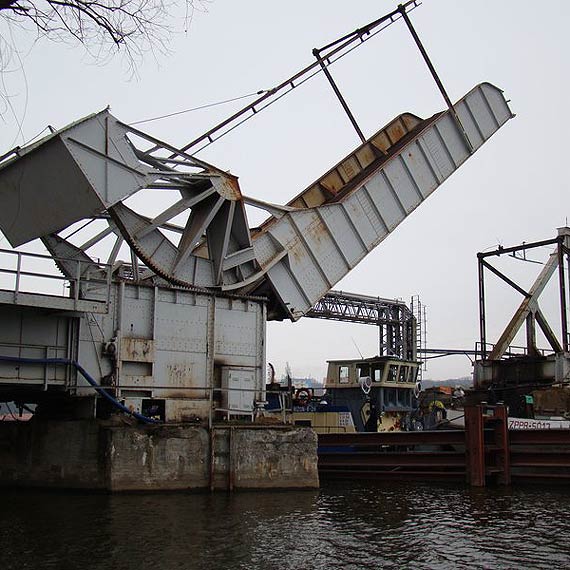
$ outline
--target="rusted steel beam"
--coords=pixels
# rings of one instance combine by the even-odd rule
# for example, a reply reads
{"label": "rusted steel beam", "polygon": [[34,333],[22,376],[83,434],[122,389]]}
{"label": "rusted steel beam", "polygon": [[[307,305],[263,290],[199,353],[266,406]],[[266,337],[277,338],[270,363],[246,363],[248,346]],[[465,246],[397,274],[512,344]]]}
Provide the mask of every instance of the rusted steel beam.
{"label": "rusted steel beam", "polygon": [[528,298],[532,295],[525,290],[512,280],[485,260],[480,260],[482,265],[493,273],[502,280],[513,288],[523,296]]}
{"label": "rusted steel beam", "polygon": [[510,485],[511,481],[511,464],[510,449],[507,410],[506,406],[496,406],[493,410],[494,441],[496,448],[493,453],[495,460],[495,466],[499,469],[497,478],[498,482],[504,485]]}
{"label": "rusted steel beam", "polygon": [[546,429],[548,430],[510,430],[510,441],[512,452],[516,452],[512,448],[513,445],[531,445],[535,444],[544,445],[566,445],[570,446],[570,431],[564,430]]}
{"label": "rusted steel beam", "polygon": [[212,427],[210,427],[210,450],[209,473],[209,488],[212,493],[215,489],[215,429]]}
{"label": "rusted steel beam", "polygon": [[321,453],[319,455],[319,467],[327,468],[348,466],[352,468],[376,466],[385,466],[396,467],[400,466],[429,468],[436,467],[465,467],[465,454],[460,452],[382,452],[378,453],[370,452],[336,453]]}
{"label": "rusted steel beam", "polygon": [[318,441],[319,448],[346,446],[356,446],[360,447],[379,446],[410,446],[426,444],[442,445],[451,444],[463,444],[465,441],[465,432],[462,430],[439,430],[435,431],[399,432],[357,433],[327,434],[319,434]]}
{"label": "rusted steel beam", "polygon": [[562,332],[561,330],[562,338],[562,347],[564,352],[568,352],[569,343],[568,340],[568,325],[567,300],[565,276],[563,243],[559,241],[558,248],[558,266],[559,280],[560,300],[561,322]]}
{"label": "rusted steel beam", "polygon": [[484,267],[482,258],[478,258],[478,277],[479,299],[479,310],[480,326],[481,358],[486,359],[486,309],[485,300]]}
{"label": "rusted steel beam", "polygon": [[566,484],[570,481],[570,473],[539,472],[533,469],[533,471],[523,472],[515,472],[511,475],[515,481],[523,481],[527,482],[538,481],[542,483],[546,481],[553,483]]}
{"label": "rusted steel beam", "polygon": [[[570,467],[570,450],[561,451],[559,450],[551,451],[542,449],[538,450],[511,450],[511,467],[524,467],[528,466],[539,467],[562,467],[566,468]],[[567,475],[570,477],[570,473]]]}
{"label": "rusted steel beam", "polygon": [[[507,412],[504,406],[479,405],[466,409],[466,431],[395,432],[385,433],[329,434],[319,436],[319,474],[323,479],[436,480],[465,480],[473,486],[485,486],[487,476],[495,476],[498,483],[505,484],[526,480],[570,482],[570,430],[524,430],[508,431],[507,426]],[[460,449],[465,445],[465,454],[459,451],[415,451],[416,446],[425,445],[453,445]]]}
{"label": "rusted steel beam", "polygon": [[480,259],[493,256],[499,256],[511,253],[518,251],[531,249],[555,244],[559,242],[559,238],[553,238],[551,239],[528,243],[521,245],[507,248],[501,247],[495,250],[486,252],[481,252],[476,255]]}
{"label": "rusted steel beam", "polygon": [[376,470],[356,471],[348,469],[346,470],[319,470],[319,476],[323,479],[368,479],[391,480],[416,480],[427,481],[440,480],[461,481],[465,479],[465,473],[463,470],[453,471],[440,471],[430,470],[412,471],[397,469],[388,471]]}
{"label": "rusted steel beam", "polygon": [[472,486],[481,487],[485,487],[485,453],[484,426],[482,410],[482,405],[465,407],[465,432],[466,454],[467,482]]}

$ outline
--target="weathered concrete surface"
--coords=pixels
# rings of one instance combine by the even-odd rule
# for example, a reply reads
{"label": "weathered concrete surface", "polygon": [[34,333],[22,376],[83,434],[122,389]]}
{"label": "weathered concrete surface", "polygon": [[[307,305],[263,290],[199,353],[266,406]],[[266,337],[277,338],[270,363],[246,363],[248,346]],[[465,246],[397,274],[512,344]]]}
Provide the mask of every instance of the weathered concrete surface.
{"label": "weathered concrete surface", "polygon": [[207,431],[201,427],[182,426],[153,426],[145,428],[131,427],[116,427],[107,429],[108,441],[107,455],[105,463],[108,489],[113,491],[140,490],[183,490],[204,488],[208,486],[209,466],[209,440]]}
{"label": "weathered concrete surface", "polygon": [[95,421],[52,422],[44,421],[31,421],[27,422],[0,422],[0,484],[49,487],[86,488],[102,491],[106,486],[105,471],[101,467],[107,445],[105,435]]}
{"label": "weathered concrete surface", "polygon": [[317,434],[310,428],[298,428],[284,431],[277,434],[275,430],[262,429],[244,430],[235,430],[231,439],[232,457],[233,483],[236,488],[294,488],[319,487],[317,460]]}
{"label": "weathered concrete surface", "polygon": [[77,421],[29,421],[0,423],[0,485],[33,486],[118,491],[226,489],[318,488],[317,453],[317,436],[311,429],[287,427],[219,426],[212,433],[202,427],[187,425],[149,426],[113,426],[93,420]]}

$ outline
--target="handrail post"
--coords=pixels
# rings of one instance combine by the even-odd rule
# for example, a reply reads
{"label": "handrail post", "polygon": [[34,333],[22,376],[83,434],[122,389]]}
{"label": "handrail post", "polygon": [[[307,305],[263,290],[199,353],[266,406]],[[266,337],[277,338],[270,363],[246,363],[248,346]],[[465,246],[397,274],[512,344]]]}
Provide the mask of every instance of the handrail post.
{"label": "handrail post", "polygon": [[18,303],[18,295],[20,287],[21,268],[22,260],[22,254],[21,252],[17,252],[17,261],[16,278],[14,294],[14,303]]}
{"label": "handrail post", "polygon": [[78,260],[77,263],[76,278],[74,290],[74,309],[77,309],[77,305],[79,298],[80,281],[81,275],[81,260]]}
{"label": "handrail post", "polygon": [[111,295],[112,275],[112,265],[109,264],[107,267],[107,274],[106,279],[107,283],[106,300],[107,312],[109,309],[110,299]]}

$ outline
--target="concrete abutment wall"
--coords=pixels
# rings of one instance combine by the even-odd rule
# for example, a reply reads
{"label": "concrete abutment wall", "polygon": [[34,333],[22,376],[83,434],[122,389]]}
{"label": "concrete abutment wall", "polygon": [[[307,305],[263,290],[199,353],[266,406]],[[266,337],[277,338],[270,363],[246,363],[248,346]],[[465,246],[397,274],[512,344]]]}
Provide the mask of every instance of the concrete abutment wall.
{"label": "concrete abutment wall", "polygon": [[311,429],[282,426],[269,428],[247,425],[214,427],[212,432],[203,427],[187,425],[133,426],[113,426],[97,420],[69,421],[43,421],[35,419],[29,422],[5,422],[0,424],[0,486],[13,486],[78,489],[107,491],[146,491],[313,488],[318,487],[317,452],[317,436]]}

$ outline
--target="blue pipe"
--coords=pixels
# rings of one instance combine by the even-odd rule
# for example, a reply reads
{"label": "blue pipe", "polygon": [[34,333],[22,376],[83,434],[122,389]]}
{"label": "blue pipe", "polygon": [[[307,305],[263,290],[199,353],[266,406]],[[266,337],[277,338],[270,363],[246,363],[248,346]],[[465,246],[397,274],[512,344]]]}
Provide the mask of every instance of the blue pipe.
{"label": "blue pipe", "polygon": [[104,397],[120,410],[134,417],[143,423],[152,424],[161,423],[155,420],[129,409],[106,391],[106,389],[99,385],[87,371],[77,362],[66,358],[41,358],[37,359],[33,358],[14,357],[4,356],[0,355],[0,361],[22,364],[37,364],[70,365],[74,367],[99,394]]}

